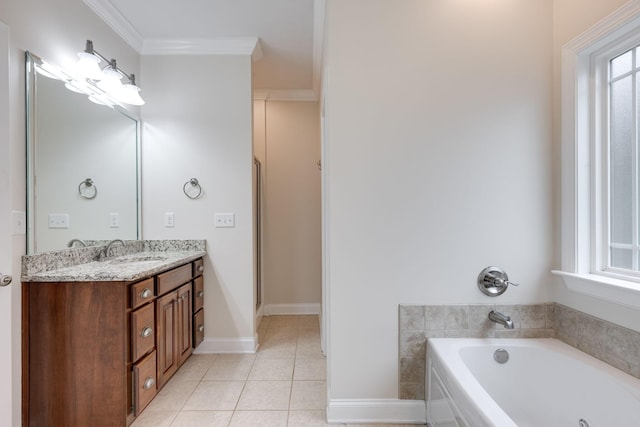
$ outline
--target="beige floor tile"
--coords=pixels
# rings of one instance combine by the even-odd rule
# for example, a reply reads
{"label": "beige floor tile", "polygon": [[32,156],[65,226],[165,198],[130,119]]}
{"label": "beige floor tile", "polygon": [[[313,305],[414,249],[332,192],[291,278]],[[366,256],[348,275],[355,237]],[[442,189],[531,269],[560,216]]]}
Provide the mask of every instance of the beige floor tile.
{"label": "beige floor tile", "polygon": [[249,380],[278,380],[283,381],[292,380],[294,365],[294,359],[276,359],[262,358],[256,360],[249,375]]}
{"label": "beige floor tile", "polygon": [[260,346],[257,356],[258,359],[263,358],[295,358],[296,354],[296,337],[267,338]]}
{"label": "beige floor tile", "polygon": [[234,410],[244,386],[244,381],[201,381],[182,409],[186,410]]}
{"label": "beige floor tile", "polygon": [[237,410],[288,410],[291,390],[291,381],[247,381],[237,406]]}
{"label": "beige floor tile", "polygon": [[326,380],[326,359],[323,358],[307,359],[296,358],[295,363],[293,380]]}
{"label": "beige floor tile", "polygon": [[171,425],[171,427],[227,427],[231,420],[233,413],[232,411],[181,411],[177,416]]}
{"label": "beige floor tile", "polygon": [[176,416],[178,411],[149,411],[145,410],[140,415],[131,425],[131,427],[169,427],[171,423]]}
{"label": "beige floor tile", "polygon": [[296,347],[296,358],[322,358],[324,357],[322,353],[319,339],[308,338],[299,338]]}
{"label": "beige floor tile", "polygon": [[311,316],[299,316],[298,326],[300,329],[307,328],[318,328],[319,331],[319,325],[320,327],[319,321],[319,317],[315,315]]}
{"label": "beige floor tile", "polygon": [[160,391],[144,411],[162,411],[173,410],[177,411],[181,409],[198,385],[200,381],[175,381],[173,377]]}
{"label": "beige floor tile", "polygon": [[327,424],[325,412],[324,410],[297,410],[295,411],[290,411],[287,426],[290,427],[314,427],[337,426],[345,426],[342,424]]}
{"label": "beige floor tile", "polygon": [[321,410],[326,408],[326,396],[327,390],[325,381],[294,381],[292,386],[291,397],[290,410]]}
{"label": "beige floor tile", "polygon": [[200,381],[204,375],[218,356],[206,354],[208,355],[192,355],[180,368],[172,378],[172,380],[181,381],[179,380],[192,381]]}
{"label": "beige floor tile", "polygon": [[253,365],[254,361],[254,355],[248,356],[240,355],[233,357],[226,355],[223,357],[218,357],[212,364],[202,379],[205,381],[224,380],[246,380]]}
{"label": "beige floor tile", "polygon": [[229,427],[286,427],[288,415],[287,411],[235,411]]}

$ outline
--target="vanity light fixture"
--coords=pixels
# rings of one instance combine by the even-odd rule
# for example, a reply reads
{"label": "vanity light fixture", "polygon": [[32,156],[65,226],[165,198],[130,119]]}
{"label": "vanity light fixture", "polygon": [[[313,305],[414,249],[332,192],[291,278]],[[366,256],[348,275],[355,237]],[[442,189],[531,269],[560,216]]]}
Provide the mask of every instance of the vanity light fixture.
{"label": "vanity light fixture", "polygon": [[[140,89],[135,83],[135,75],[126,73],[118,67],[115,59],[110,60],[95,50],[91,40],[87,40],[86,43],[85,51],[78,53],[79,59],[76,65],[77,71],[81,79],[84,79],[93,83],[110,97],[117,101],[127,104],[141,106],[146,102],[141,98],[139,93]],[[123,85],[121,80],[125,76],[129,82]],[[105,67],[101,69],[99,64],[103,61],[107,63]]]}

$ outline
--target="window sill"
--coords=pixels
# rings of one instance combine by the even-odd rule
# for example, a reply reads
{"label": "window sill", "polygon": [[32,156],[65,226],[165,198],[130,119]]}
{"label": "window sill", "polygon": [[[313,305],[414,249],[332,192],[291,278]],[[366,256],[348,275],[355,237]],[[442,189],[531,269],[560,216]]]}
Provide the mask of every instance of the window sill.
{"label": "window sill", "polygon": [[640,308],[640,284],[635,282],[591,274],[579,274],[553,270],[552,274],[560,276],[569,290],[575,292],[623,305],[635,308]]}

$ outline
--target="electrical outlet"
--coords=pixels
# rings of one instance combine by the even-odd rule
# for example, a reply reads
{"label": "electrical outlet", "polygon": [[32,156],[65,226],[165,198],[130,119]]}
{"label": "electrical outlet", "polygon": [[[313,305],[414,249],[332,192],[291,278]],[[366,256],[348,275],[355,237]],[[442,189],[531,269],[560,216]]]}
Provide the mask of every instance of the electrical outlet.
{"label": "electrical outlet", "polygon": [[215,227],[219,228],[224,227],[235,227],[235,220],[234,213],[215,213]]}
{"label": "electrical outlet", "polygon": [[109,227],[112,228],[120,228],[119,213],[110,213],[109,216]]}
{"label": "electrical outlet", "polygon": [[69,228],[69,214],[48,214],[48,227],[52,229],[54,228],[63,229]]}
{"label": "electrical outlet", "polygon": [[172,212],[166,212],[165,215],[165,221],[164,223],[166,228],[173,228],[175,225],[175,214]]}

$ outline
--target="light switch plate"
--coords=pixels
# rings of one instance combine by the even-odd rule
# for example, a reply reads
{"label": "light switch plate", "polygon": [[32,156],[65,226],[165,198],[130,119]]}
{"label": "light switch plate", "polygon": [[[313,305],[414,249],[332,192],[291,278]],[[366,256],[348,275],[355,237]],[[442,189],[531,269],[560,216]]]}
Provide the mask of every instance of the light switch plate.
{"label": "light switch plate", "polygon": [[23,211],[12,211],[12,235],[26,235],[26,213]]}
{"label": "light switch plate", "polygon": [[119,213],[110,213],[109,216],[109,227],[112,228],[120,228]]}
{"label": "light switch plate", "polygon": [[215,213],[215,228],[221,228],[225,227],[230,228],[235,227],[235,217],[234,213]]}

